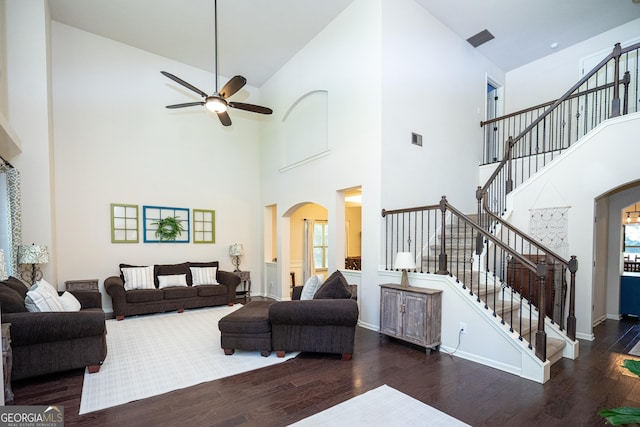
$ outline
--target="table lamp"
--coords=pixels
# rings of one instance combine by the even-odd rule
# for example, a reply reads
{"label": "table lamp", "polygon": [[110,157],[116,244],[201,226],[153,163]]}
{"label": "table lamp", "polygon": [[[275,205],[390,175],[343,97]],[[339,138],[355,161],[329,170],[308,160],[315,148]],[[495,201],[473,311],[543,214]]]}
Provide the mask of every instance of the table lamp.
{"label": "table lamp", "polygon": [[398,270],[402,270],[401,287],[408,287],[409,285],[407,270],[416,268],[415,260],[413,257],[411,252],[398,252],[395,261],[394,265],[394,269]]}
{"label": "table lamp", "polygon": [[47,246],[43,245],[37,245],[34,244],[30,245],[19,246],[18,257],[18,262],[21,264],[31,264],[30,278],[25,278],[25,274],[29,274],[29,271],[23,271],[22,276],[23,280],[30,280],[30,284],[32,285],[43,277],[42,272],[38,266],[38,264],[45,264],[49,262],[49,256]]}
{"label": "table lamp", "polygon": [[229,254],[232,258],[232,263],[235,267],[235,272],[239,272],[240,271],[239,267],[240,263],[240,256],[244,254],[244,249],[242,244],[235,243],[229,246]]}

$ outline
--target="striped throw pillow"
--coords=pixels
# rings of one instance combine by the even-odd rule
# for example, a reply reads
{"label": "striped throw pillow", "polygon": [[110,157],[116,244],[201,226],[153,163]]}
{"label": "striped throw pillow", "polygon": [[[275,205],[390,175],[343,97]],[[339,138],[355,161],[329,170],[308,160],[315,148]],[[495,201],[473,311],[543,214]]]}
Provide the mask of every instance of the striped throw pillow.
{"label": "striped throw pillow", "polygon": [[205,285],[218,284],[216,279],[217,271],[217,267],[190,267],[191,272],[192,276],[192,282],[194,286],[199,285]]}
{"label": "striped throw pillow", "polygon": [[154,280],[154,266],[152,265],[147,267],[139,267],[123,268],[121,269],[125,280],[124,286],[125,290],[144,289],[155,289]]}

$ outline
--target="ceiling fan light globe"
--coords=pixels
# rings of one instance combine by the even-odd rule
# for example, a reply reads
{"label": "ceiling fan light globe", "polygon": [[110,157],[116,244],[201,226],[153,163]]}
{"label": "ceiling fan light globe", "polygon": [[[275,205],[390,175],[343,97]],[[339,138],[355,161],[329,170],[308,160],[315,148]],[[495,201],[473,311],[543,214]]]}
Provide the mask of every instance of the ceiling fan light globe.
{"label": "ceiling fan light globe", "polygon": [[205,103],[206,108],[215,113],[221,113],[226,111],[227,109],[227,105],[225,101],[219,98],[213,97],[209,97],[206,101],[206,105]]}

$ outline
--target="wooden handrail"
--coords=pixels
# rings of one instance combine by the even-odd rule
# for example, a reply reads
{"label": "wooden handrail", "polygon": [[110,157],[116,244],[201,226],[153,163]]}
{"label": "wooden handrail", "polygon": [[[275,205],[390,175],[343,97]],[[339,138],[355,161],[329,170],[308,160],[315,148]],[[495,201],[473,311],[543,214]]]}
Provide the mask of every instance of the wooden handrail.
{"label": "wooden handrail", "polygon": [[393,214],[413,212],[438,209],[440,205],[429,205],[425,206],[410,208],[406,208],[402,209],[390,210],[382,209],[381,213],[383,218],[384,216]]}
{"label": "wooden handrail", "polygon": [[[489,210],[485,209],[485,213],[489,215],[493,221],[499,222],[504,227],[512,231],[528,243],[543,248],[544,253],[556,259],[559,263],[565,267],[569,268],[569,261],[565,259],[561,256],[553,251],[547,248],[545,248],[537,242],[537,240],[520,229],[505,221],[504,221],[498,216]],[[486,207],[486,202],[487,201],[483,200],[482,204]],[[483,199],[486,197],[486,192],[482,194]],[[480,203],[480,199],[478,202]]]}
{"label": "wooden handrail", "polygon": [[[483,127],[486,125],[513,117],[543,108],[552,105],[558,101],[558,99],[524,109],[511,113],[498,117],[485,121],[480,121],[480,126]],[[610,83],[606,84],[571,95],[565,100],[576,98],[583,96],[602,90],[609,89],[615,85],[614,81]],[[619,84],[623,84],[628,83],[628,76],[620,80]]]}
{"label": "wooden handrail", "polygon": [[[559,105],[563,102],[584,83],[588,80],[603,66],[614,57],[615,47],[614,51],[608,55],[589,72],[586,74],[562,96],[558,99],[536,119],[530,124],[518,135],[510,141],[507,151],[504,157],[482,188],[482,191],[486,192],[489,187],[501,171],[504,166],[509,160],[510,150],[516,143],[532,130],[544,119]],[[619,47],[619,43],[615,45]]]}
{"label": "wooden handrail", "polygon": [[519,262],[527,266],[527,268],[533,272],[535,272],[537,267],[531,260],[519,253],[505,244],[500,240],[477,224],[470,220],[469,220],[467,216],[447,202],[445,197],[443,196],[447,209],[454,213],[459,217],[465,219],[469,226],[470,226],[476,231],[509,254]]}

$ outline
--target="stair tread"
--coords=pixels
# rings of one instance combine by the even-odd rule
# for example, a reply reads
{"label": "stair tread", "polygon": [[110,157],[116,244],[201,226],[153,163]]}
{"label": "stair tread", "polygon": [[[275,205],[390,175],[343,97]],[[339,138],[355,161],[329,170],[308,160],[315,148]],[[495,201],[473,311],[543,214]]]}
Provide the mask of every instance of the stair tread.
{"label": "stair tread", "polygon": [[557,352],[562,350],[566,345],[566,341],[564,340],[551,337],[547,337],[547,354],[550,355],[557,353]]}

